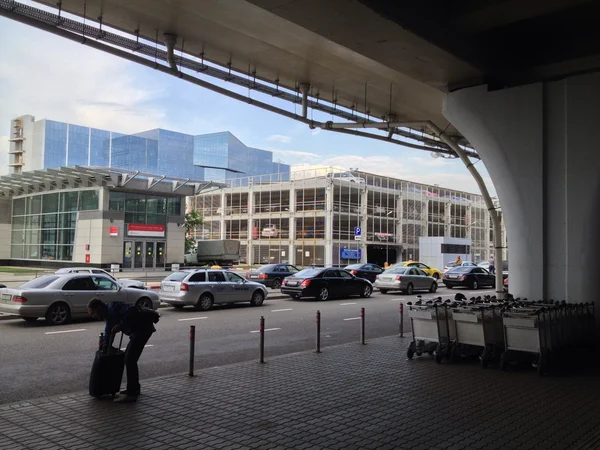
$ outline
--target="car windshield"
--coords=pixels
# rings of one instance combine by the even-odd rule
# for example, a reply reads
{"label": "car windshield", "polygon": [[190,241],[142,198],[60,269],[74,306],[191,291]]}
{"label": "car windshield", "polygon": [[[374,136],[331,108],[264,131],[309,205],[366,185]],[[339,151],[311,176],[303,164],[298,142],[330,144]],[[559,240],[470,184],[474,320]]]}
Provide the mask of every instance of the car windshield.
{"label": "car windshield", "polygon": [[164,281],[181,281],[189,275],[189,273],[187,272],[175,272],[168,276]]}
{"label": "car windshield", "polygon": [[44,275],[29,281],[19,286],[20,289],[42,289],[48,286],[53,282],[60,278],[60,276],[52,275]]}
{"label": "car windshield", "polygon": [[385,272],[385,273],[402,274],[406,273],[409,268],[405,267],[395,267],[386,271]]}
{"label": "car windshield", "polygon": [[457,265],[452,262],[450,262],[445,265],[448,267],[454,267]]}
{"label": "car windshield", "polygon": [[275,265],[267,265],[260,267],[258,270],[258,272],[263,273],[271,271],[273,271],[275,267]]}
{"label": "car windshield", "polygon": [[473,267],[466,267],[460,266],[462,267],[457,267],[451,270],[451,272],[456,273],[467,273],[472,271]]}
{"label": "car windshield", "polygon": [[354,265],[349,265],[344,268],[346,269],[360,269],[362,266],[362,264],[352,264]]}
{"label": "car windshield", "polygon": [[324,269],[318,269],[314,268],[316,269],[305,269],[299,272],[294,275],[295,277],[304,278],[309,278],[314,277],[320,274]]}

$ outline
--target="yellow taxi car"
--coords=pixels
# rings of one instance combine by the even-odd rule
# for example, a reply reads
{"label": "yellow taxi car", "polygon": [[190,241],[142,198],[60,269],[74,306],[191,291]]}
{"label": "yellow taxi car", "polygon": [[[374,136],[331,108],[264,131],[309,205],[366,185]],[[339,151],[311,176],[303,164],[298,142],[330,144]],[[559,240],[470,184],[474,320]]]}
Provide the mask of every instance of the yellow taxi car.
{"label": "yellow taxi car", "polygon": [[438,280],[442,278],[442,272],[437,269],[416,261],[409,260],[409,261],[402,262],[392,265],[399,267],[416,267],[424,271],[428,275],[433,277]]}

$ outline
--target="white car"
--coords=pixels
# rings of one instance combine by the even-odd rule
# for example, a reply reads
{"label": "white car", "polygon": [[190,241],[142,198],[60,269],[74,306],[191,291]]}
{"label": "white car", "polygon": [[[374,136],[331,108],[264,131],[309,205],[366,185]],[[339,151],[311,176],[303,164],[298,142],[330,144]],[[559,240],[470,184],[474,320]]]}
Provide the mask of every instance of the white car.
{"label": "white car", "polygon": [[448,262],[443,269],[443,273],[445,273],[449,270],[459,266],[466,267],[475,267],[478,265],[470,261],[464,261],[459,265],[457,265],[453,262]]}
{"label": "white car", "polygon": [[331,179],[343,181],[351,182],[359,184],[365,184],[366,182],[364,178],[355,176],[355,175],[350,172],[343,172],[339,173],[331,173],[327,174],[327,177]]}
{"label": "white car", "polygon": [[40,317],[44,317],[49,324],[58,325],[67,323],[74,317],[83,317],[88,316],[87,305],[92,298],[97,297],[107,304],[116,301],[143,306],[156,310],[160,303],[158,294],[149,290],[144,290],[132,288],[125,288],[117,284],[110,278],[102,274],[88,274],[68,273],[66,274],[47,274],[29,281],[16,288],[6,288],[0,289],[0,312],[22,316],[25,321],[35,321]]}
{"label": "white car", "polygon": [[280,234],[276,226],[272,224],[268,224],[263,228],[262,232],[262,236],[265,237],[271,238],[272,237],[276,237]]}
{"label": "white car", "polygon": [[71,273],[94,274],[104,275],[106,276],[119,285],[123,287],[129,288],[146,289],[144,282],[138,280],[128,279],[118,279],[113,276],[105,270],[97,268],[85,267],[77,267],[75,268],[62,268],[56,271],[55,274],[67,274]]}

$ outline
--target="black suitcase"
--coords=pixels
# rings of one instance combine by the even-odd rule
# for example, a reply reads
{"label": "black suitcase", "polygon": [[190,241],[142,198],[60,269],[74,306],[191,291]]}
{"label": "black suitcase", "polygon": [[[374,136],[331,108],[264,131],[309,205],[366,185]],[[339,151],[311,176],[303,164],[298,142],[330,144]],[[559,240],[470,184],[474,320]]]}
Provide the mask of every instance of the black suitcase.
{"label": "black suitcase", "polygon": [[89,392],[91,396],[98,398],[102,396],[109,395],[115,396],[120,390],[125,364],[125,352],[120,350],[123,338],[122,332],[118,350],[114,350],[111,341],[106,353],[100,349],[96,352],[90,376],[89,387]]}

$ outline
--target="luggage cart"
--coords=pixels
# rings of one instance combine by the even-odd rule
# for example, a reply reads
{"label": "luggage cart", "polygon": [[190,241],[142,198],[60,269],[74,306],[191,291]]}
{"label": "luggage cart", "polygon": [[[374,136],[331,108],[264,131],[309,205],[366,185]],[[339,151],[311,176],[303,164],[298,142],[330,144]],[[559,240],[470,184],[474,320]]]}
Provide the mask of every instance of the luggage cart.
{"label": "luggage cart", "polygon": [[452,316],[455,326],[456,343],[455,352],[462,350],[464,356],[472,354],[478,354],[482,368],[487,367],[489,361],[497,358],[504,348],[504,338],[502,317],[500,313],[500,309],[496,306],[489,306],[475,305],[473,306],[460,306],[452,309]]}
{"label": "luggage cart", "polygon": [[410,316],[413,339],[407,350],[407,358],[412,359],[414,355],[420,356],[424,353],[431,355],[435,352],[435,356],[436,362],[440,363],[444,357],[451,358],[455,341],[455,328],[450,326],[450,320],[451,310],[447,305],[441,304],[433,304],[431,305],[409,305],[409,318]]}
{"label": "luggage cart", "polygon": [[523,307],[521,308],[510,308],[502,313],[503,328],[505,345],[505,350],[501,356],[501,369],[505,370],[508,363],[519,355],[528,354],[533,356],[539,374],[544,375],[546,368],[549,353],[552,349],[552,323],[553,313],[557,312],[554,308],[538,307]]}

